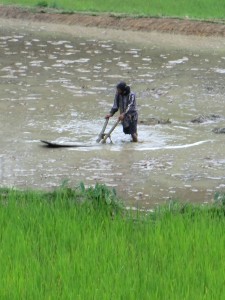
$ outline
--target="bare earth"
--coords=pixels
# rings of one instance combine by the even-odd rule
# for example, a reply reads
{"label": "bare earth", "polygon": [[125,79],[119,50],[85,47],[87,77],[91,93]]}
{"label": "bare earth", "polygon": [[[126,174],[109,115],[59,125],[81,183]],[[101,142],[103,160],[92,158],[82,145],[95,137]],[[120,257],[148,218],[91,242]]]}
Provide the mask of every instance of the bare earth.
{"label": "bare earth", "polygon": [[77,14],[65,14],[57,13],[56,11],[48,12],[43,9],[37,9],[33,10],[22,8],[7,6],[0,6],[0,18],[13,19],[19,19],[26,20],[59,24],[72,25],[78,25],[88,27],[93,27],[117,29],[137,31],[144,31],[148,32],[155,31],[163,33],[170,33],[190,35],[225,37],[225,24],[220,23],[196,21],[164,18],[143,18],[121,17],[102,14],[97,16],[75,13]]}

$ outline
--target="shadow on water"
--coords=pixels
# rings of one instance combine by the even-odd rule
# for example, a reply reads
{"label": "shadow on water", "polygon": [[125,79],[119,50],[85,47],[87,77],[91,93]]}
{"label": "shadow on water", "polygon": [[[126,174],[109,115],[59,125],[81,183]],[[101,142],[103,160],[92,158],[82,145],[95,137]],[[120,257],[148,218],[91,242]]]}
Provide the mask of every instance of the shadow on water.
{"label": "shadow on water", "polygon": [[[224,137],[211,132],[214,127],[224,125],[224,81],[225,71],[223,67],[225,60],[224,52],[219,50],[212,53],[198,49],[169,49],[153,46],[138,47],[134,44],[116,42],[109,39],[82,39],[68,34],[52,33],[13,27],[1,29],[0,43],[1,129],[0,175],[2,184],[7,186],[49,188],[59,185],[65,178],[69,178],[72,186],[81,181],[90,184],[100,182],[117,188],[120,194],[132,204],[141,206],[148,205],[174,198],[203,202],[211,199],[215,191],[224,189]],[[113,100],[115,83],[121,79],[125,79],[130,83],[138,98],[140,120],[154,117],[171,120],[171,124],[139,125],[138,129],[140,143],[130,143],[130,137],[123,134],[119,125],[112,135],[113,144],[100,145],[95,142],[104,122],[103,116],[109,111]],[[68,143],[83,143],[93,146],[62,149],[47,149],[40,146],[40,139]],[[208,115],[214,113],[221,116],[214,120],[206,119],[201,123],[195,124],[190,121],[197,115]]]}

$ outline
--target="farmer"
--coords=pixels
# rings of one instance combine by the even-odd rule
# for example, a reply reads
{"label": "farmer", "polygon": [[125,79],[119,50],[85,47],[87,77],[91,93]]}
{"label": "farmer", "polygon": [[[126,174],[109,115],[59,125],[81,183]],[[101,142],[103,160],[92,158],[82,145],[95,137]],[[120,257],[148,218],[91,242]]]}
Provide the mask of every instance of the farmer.
{"label": "farmer", "polygon": [[108,114],[104,117],[107,119],[111,117],[119,110],[120,114],[118,119],[122,122],[123,128],[123,132],[126,134],[130,134],[132,137],[133,142],[138,142],[137,133],[137,128],[138,114],[136,104],[136,99],[135,94],[131,91],[129,86],[127,86],[125,82],[121,81],[116,86],[117,90],[115,95],[114,102],[109,114]]}

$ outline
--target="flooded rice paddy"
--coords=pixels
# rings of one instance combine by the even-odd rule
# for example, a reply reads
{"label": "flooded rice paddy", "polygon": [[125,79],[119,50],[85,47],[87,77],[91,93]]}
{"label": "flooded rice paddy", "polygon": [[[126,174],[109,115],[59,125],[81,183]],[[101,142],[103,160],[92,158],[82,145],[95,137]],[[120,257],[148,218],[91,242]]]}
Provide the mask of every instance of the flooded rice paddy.
{"label": "flooded rice paddy", "polygon": [[[128,201],[128,205],[140,207],[164,202],[170,198],[202,202],[211,200],[215,191],[225,191],[225,158],[224,151],[225,135],[212,133],[214,127],[225,127],[225,84],[225,42],[223,47],[208,50],[201,47],[190,48],[177,46],[172,48],[153,43],[143,44],[116,41],[103,34],[94,38],[82,38],[72,34],[48,31],[44,26],[38,29],[27,26],[2,26],[0,30],[0,81],[1,95],[0,99],[1,115],[0,124],[1,128],[0,173],[1,185],[7,186],[41,188],[48,189],[59,185],[67,178],[71,186],[75,186],[82,180],[88,185],[98,182],[116,188],[119,194]],[[130,137],[123,134],[120,125],[112,134],[113,144],[99,145],[95,141],[104,123],[104,116],[110,109],[113,101],[116,82],[125,79],[136,93],[139,110],[139,120],[147,122],[139,125],[138,130],[140,143],[135,144],[130,142]],[[85,148],[49,149],[41,145],[40,139],[62,142],[83,142],[94,146]],[[149,118],[171,120],[170,124],[147,124]],[[206,116],[203,123],[194,123],[190,121],[201,115]],[[115,118],[110,121],[109,127],[115,122]]]}

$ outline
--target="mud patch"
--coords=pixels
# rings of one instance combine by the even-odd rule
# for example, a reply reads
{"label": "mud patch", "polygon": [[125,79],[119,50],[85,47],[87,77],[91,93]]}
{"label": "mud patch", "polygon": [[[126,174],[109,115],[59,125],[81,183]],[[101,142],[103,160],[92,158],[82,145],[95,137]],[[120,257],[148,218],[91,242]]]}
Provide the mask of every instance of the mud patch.
{"label": "mud patch", "polygon": [[212,131],[217,134],[225,134],[225,127],[221,128],[214,128]]}
{"label": "mud patch", "polygon": [[166,124],[171,124],[172,122],[168,119],[163,119],[152,117],[150,117],[139,121],[139,124],[148,125]]}
{"label": "mud patch", "polygon": [[210,122],[214,122],[225,118],[219,115],[213,114],[209,114],[211,115],[205,115],[207,116],[202,115],[195,118],[190,121],[193,123],[199,123],[197,124],[201,123]]}

